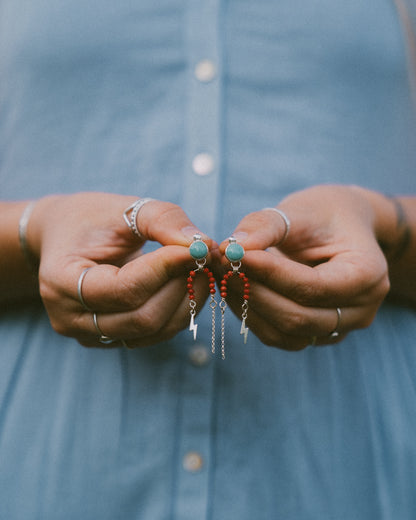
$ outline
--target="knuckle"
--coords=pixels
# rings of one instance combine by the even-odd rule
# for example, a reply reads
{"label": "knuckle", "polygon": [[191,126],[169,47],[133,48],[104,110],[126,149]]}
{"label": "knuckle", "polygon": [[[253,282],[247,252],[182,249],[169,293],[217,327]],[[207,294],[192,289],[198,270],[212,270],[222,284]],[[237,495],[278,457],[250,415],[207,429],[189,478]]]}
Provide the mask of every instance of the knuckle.
{"label": "knuckle", "polygon": [[301,284],[294,284],[292,289],[293,293],[293,299],[299,304],[305,306],[314,305],[312,304],[321,298],[321,293],[315,285]]}
{"label": "knuckle", "polygon": [[162,212],[155,216],[151,224],[154,231],[155,230],[164,230],[166,227],[166,225],[177,219],[178,215],[183,213],[183,210],[178,205],[168,202],[164,202],[164,209]]}
{"label": "knuckle", "polygon": [[39,292],[42,300],[45,304],[46,306],[49,302],[49,304],[53,304],[56,300],[57,298],[57,294],[54,288],[44,279],[40,277],[39,278]]}
{"label": "knuckle", "polygon": [[176,325],[170,324],[163,328],[163,336],[164,340],[169,340],[174,338],[182,328],[181,328]]}
{"label": "knuckle", "polygon": [[386,275],[380,284],[380,295],[383,300],[387,295],[390,290],[391,286],[390,280],[388,276],[389,275]]}
{"label": "knuckle", "polygon": [[377,312],[377,309],[374,309],[369,312],[363,315],[361,319],[361,322],[357,328],[364,329],[364,328],[368,328],[373,322]]}
{"label": "knuckle", "polygon": [[83,331],[78,315],[73,315],[67,314],[63,320],[63,315],[49,312],[49,319],[51,326],[56,333],[63,336],[77,338],[83,335]]}
{"label": "knuckle", "polygon": [[148,311],[142,309],[133,314],[132,325],[136,332],[141,336],[148,336],[153,335],[159,332],[160,326],[154,314]]}
{"label": "knuckle", "polygon": [[64,322],[63,321],[50,316],[49,317],[50,323],[52,327],[53,330],[58,334],[64,336],[71,336],[71,328]]}
{"label": "knuckle", "polygon": [[297,312],[292,312],[287,315],[284,320],[281,326],[283,332],[293,335],[295,334],[300,335],[303,330],[309,325],[309,321],[304,313],[296,311]]}
{"label": "knuckle", "polygon": [[116,304],[128,308],[133,308],[137,306],[139,298],[141,287],[137,282],[135,283],[132,281],[124,281],[124,280],[119,283],[115,292],[113,296]]}

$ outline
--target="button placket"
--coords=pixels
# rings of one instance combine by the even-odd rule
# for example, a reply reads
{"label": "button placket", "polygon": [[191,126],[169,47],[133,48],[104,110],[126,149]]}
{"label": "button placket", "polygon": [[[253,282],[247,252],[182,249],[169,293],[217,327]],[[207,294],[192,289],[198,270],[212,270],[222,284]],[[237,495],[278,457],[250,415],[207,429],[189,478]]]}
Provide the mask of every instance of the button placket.
{"label": "button placket", "polygon": [[[186,163],[185,161],[183,206],[193,222],[204,232],[214,239],[218,212],[220,153],[220,110],[221,64],[218,45],[218,19],[220,11],[220,0],[195,0],[187,3],[188,90]],[[184,368],[182,383],[182,395],[179,414],[177,452],[179,457],[176,479],[174,517],[183,520],[205,519],[208,510],[209,498],[209,472],[212,443],[211,438],[214,396],[214,364],[210,350],[204,344],[189,344],[187,361]],[[201,319],[198,335],[209,340],[211,336],[211,324],[209,319]]]}
{"label": "button placket", "polygon": [[195,0],[189,4],[187,20],[189,97],[188,99],[186,160],[185,169],[183,206],[193,221],[206,233],[213,237],[216,229],[219,186],[220,152],[220,112],[221,62],[219,50],[218,31],[219,0]]}

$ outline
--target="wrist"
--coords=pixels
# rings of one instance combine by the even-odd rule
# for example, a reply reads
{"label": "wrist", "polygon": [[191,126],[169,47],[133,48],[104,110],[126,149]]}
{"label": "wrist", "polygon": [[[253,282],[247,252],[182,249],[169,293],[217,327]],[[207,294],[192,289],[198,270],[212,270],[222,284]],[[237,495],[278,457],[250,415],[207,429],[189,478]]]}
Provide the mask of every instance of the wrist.
{"label": "wrist", "polygon": [[18,231],[20,247],[24,257],[27,265],[34,275],[37,273],[39,266],[39,259],[32,251],[28,244],[27,235],[27,229],[29,221],[37,201],[33,200],[27,204],[23,211],[19,220],[18,227]]}
{"label": "wrist", "polygon": [[373,217],[373,229],[377,240],[388,261],[394,261],[401,257],[410,240],[410,229],[407,222],[406,212],[398,198],[387,196],[381,193],[354,186],[352,189],[356,190],[365,199],[372,209]]}
{"label": "wrist", "polygon": [[[53,195],[44,197],[32,202],[26,207],[27,215],[22,214],[19,224],[19,233],[20,243],[24,254],[32,266],[35,265],[39,266],[41,253],[42,235],[47,223],[53,216],[53,211],[52,206],[60,196]],[[23,221],[26,216],[26,222]],[[24,233],[24,239],[22,236]]]}

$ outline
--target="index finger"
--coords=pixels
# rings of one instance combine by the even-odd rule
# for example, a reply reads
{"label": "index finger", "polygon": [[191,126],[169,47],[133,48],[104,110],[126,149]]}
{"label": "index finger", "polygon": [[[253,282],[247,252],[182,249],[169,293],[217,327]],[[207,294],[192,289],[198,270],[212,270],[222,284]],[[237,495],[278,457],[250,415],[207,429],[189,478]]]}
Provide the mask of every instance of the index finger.
{"label": "index finger", "polygon": [[282,255],[277,256],[265,251],[247,251],[244,260],[244,270],[249,277],[264,284],[279,293],[304,306],[333,307],[347,305],[361,305],[370,301],[384,298],[388,290],[389,286],[385,265],[382,256],[366,255],[356,251],[350,251],[339,253],[327,261],[312,267],[292,260]]}
{"label": "index finger", "polygon": [[[136,258],[121,267],[108,264],[99,264],[87,263],[84,258],[70,264],[65,270],[61,268],[59,274],[48,271],[49,282],[45,284],[48,293],[42,295],[45,300],[55,301],[63,296],[70,297],[72,302],[76,301],[76,306],[84,305],[85,310],[89,309],[98,312],[117,312],[129,310],[139,307],[171,279],[180,276],[185,276],[187,268],[193,266],[188,247],[178,246],[165,246]],[[82,273],[84,273],[81,286],[79,282]],[[83,302],[79,301],[81,294]],[[64,271],[66,276],[61,276]],[[88,272],[83,272],[88,268]]]}
{"label": "index finger", "polygon": [[163,245],[176,245],[189,246],[195,234],[199,234],[210,250],[214,244],[212,240],[195,226],[180,206],[169,202],[154,200],[150,200],[142,206],[136,216],[136,224],[138,232],[146,239],[158,242]]}

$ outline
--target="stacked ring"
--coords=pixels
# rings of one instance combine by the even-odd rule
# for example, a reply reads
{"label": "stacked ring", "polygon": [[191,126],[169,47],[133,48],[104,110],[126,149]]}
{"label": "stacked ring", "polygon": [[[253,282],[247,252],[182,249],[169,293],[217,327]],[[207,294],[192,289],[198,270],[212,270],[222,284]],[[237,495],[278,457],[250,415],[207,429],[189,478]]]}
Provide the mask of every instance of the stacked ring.
{"label": "stacked ring", "polygon": [[329,335],[329,336],[331,339],[335,339],[339,337],[340,333],[339,331],[339,327],[341,322],[341,310],[338,306],[336,309],[337,315],[337,323],[335,328]]}
{"label": "stacked ring", "polygon": [[119,341],[124,346],[129,348],[125,341],[121,339],[116,339],[106,335],[103,333],[98,324],[98,320],[97,315],[87,304],[83,296],[82,289],[83,282],[86,275],[89,270],[93,266],[91,266],[84,269],[79,277],[77,285],[77,291],[79,300],[83,308],[88,312],[92,312],[93,316],[93,322],[96,330],[99,335],[99,342],[103,344],[110,344]]}
{"label": "stacked ring", "polygon": [[[145,238],[140,231],[137,224],[137,218],[138,214],[142,208],[145,204],[154,200],[155,199],[149,198],[140,198],[126,209],[123,214],[123,218],[128,226],[132,231],[139,239],[144,240]],[[130,211],[131,213],[130,218],[128,215]]]}
{"label": "stacked ring", "polygon": [[277,208],[273,207],[267,207],[262,209],[265,210],[270,210],[275,212],[278,213],[283,220],[285,225],[285,229],[284,234],[278,245],[282,244],[286,239],[289,233],[291,225],[291,223],[289,219],[285,213],[281,210]]}

